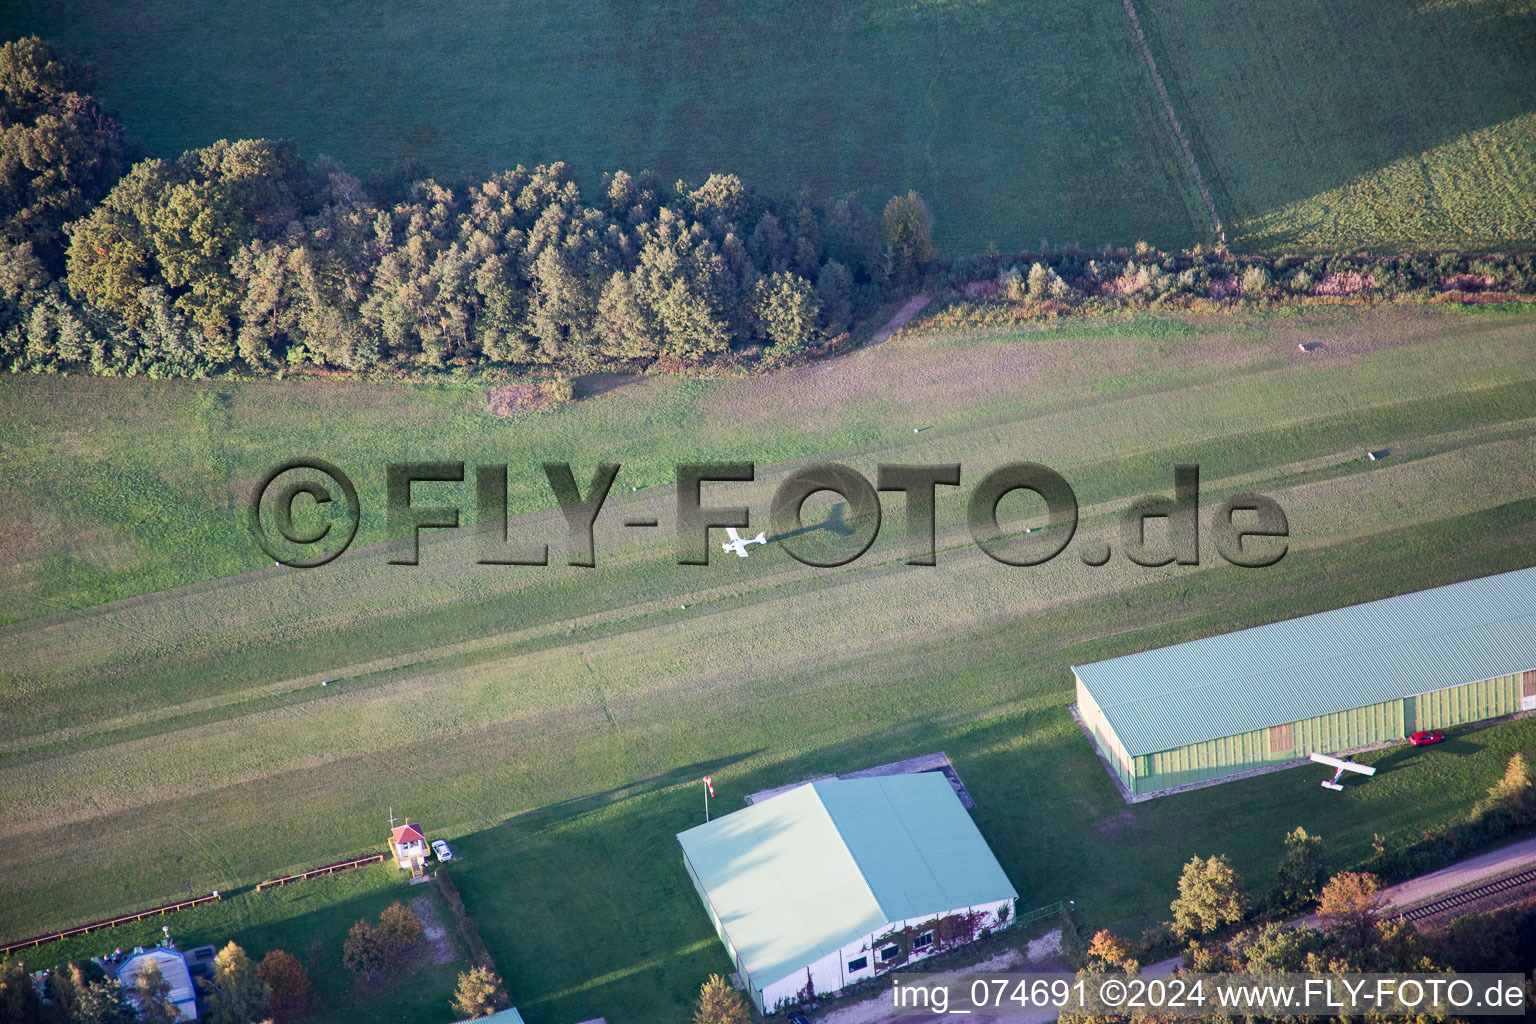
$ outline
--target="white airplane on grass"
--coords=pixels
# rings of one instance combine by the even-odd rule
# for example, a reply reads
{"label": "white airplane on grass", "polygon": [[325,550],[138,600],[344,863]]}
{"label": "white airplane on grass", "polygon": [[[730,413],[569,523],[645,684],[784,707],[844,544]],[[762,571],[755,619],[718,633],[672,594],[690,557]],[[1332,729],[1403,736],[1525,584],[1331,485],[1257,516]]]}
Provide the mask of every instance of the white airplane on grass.
{"label": "white airplane on grass", "polygon": [[747,545],[754,544],[766,544],[766,532],[761,532],[754,538],[741,538],[734,527],[729,527],[725,529],[729,540],[721,545],[724,551],[729,552],[733,551],[742,558],[748,558]]}
{"label": "white airplane on grass", "polygon": [[1332,780],[1325,780],[1320,783],[1322,787],[1337,791],[1342,791],[1342,786],[1339,781],[1346,771],[1356,772],[1372,777],[1376,771],[1375,767],[1359,764],[1353,761],[1343,760],[1319,753],[1313,753],[1309,755],[1311,761],[1333,767],[1335,771]]}

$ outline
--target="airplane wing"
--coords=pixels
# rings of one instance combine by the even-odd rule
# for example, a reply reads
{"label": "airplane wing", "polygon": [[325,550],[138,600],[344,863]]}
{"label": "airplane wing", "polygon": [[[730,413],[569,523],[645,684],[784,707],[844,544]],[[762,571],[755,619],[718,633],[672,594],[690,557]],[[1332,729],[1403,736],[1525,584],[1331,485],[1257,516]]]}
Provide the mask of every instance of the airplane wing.
{"label": "airplane wing", "polygon": [[740,540],[740,537],[735,527],[726,527],[726,534],[730,542],[736,542]]}
{"label": "airplane wing", "polygon": [[734,548],[739,557],[745,558],[749,557],[749,553],[747,552],[745,543]]}

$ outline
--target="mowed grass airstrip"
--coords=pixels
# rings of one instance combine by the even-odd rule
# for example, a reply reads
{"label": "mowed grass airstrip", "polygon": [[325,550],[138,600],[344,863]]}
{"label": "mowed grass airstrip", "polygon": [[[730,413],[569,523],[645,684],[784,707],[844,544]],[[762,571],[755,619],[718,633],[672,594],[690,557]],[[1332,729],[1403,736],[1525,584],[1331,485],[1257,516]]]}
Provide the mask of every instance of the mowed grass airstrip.
{"label": "mowed grass airstrip", "polygon": [[[861,194],[877,207],[891,194],[917,187],[935,210],[939,247],[949,255],[1052,244],[1189,246],[1212,241],[1211,223],[1121,4],[1075,0],[1036,5],[974,0],[861,0],[833,5],[804,0],[518,3],[342,0],[187,8],[168,0],[109,6],[82,0],[2,0],[0,22],[12,33],[38,32],[100,66],[99,92],[158,156],[228,137],[295,137],[308,155],[329,154],[360,173],[417,158],[433,173],[485,175],[513,165],[566,160],[593,189],[602,170],[652,168],[668,181],[727,170],[772,193]],[[1220,0],[1142,0],[1141,21],[1233,244],[1255,250],[1529,245],[1536,236],[1535,18],[1529,2],[1451,0],[1391,4],[1313,0],[1258,10]]]}
{"label": "mowed grass airstrip", "polygon": [[[1536,314],[1383,307],[1137,321],[998,333],[913,333],[844,358],[778,375],[717,381],[641,378],[551,413],[495,420],[477,387],[260,381],[132,381],[20,376],[1,381],[6,628],[0,629],[0,816],[12,834],[0,855],[0,934],[12,937],[214,888],[223,890],[381,845],[391,808],[455,842],[457,881],[523,1013],[535,1024],[676,1019],[724,957],[681,867],[673,834],[703,819],[701,775],[714,776],[719,815],[759,788],[945,749],[979,802],[975,818],[1029,907],[1074,898],[1082,925],[1137,929],[1165,912],[1181,863],[1194,853],[1227,852],[1256,889],[1271,879],[1284,832],[1299,824],[1323,835],[1336,865],[1368,856],[1373,832],[1404,842],[1468,809],[1518,748],[1536,754],[1532,720],[1457,735],[1445,748],[1372,754],[1384,772],[1333,795],[1305,768],[1127,807],[1068,715],[1072,664],[1534,563],[1536,518]],[[671,470],[676,461],[754,459],[759,480],[710,490],[710,501],[748,504],[762,523],[776,482],[805,462],[835,458],[872,476],[878,462],[962,462],[964,487],[940,493],[938,566],[907,567],[900,501],[888,501],[878,541],[844,569],[806,569],[773,545],[702,567],[675,564]],[[1289,555],[1272,569],[1234,569],[1207,548],[1199,568],[1086,567],[1078,549],[1115,537],[1114,518],[1137,495],[1170,491],[1174,463],[1199,463],[1206,513],[1227,494],[1257,488],[1281,501],[1293,527]],[[402,458],[511,463],[514,538],[549,542],[549,568],[482,567],[473,530],[427,534],[419,567],[390,566],[382,532],[383,465]],[[268,467],[299,454],[330,458],[357,479],[366,515],[359,546],[323,570],[275,568],[254,549],[241,517],[250,488]],[[1084,509],[1080,538],[1048,566],[1015,569],[986,559],[961,520],[968,488],[999,463],[1043,461],[1070,480]],[[286,927],[251,893],[197,935],[296,946],[319,931],[338,939],[374,892],[309,886]],[[599,460],[624,465],[598,527],[598,568],[564,566],[564,525],[537,465],[570,458],[582,483]],[[473,506],[473,484],[418,486],[418,500]],[[1037,510],[1019,496],[1003,505],[1009,527],[1021,528]],[[619,525],[644,513],[661,518],[657,531]]]}

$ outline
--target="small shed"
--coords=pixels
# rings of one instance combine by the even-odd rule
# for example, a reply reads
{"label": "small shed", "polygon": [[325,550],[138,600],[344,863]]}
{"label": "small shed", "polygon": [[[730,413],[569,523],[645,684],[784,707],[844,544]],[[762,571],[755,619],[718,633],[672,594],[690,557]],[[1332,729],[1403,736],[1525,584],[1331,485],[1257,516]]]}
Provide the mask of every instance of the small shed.
{"label": "small shed", "polygon": [[426,838],[419,825],[415,823],[408,823],[391,829],[390,847],[398,867],[402,870],[409,870],[414,877],[423,874],[429,851]]}
{"label": "small shed", "polygon": [[170,985],[168,1000],[177,1010],[176,1021],[194,1021],[198,1019],[196,992],[185,956],[179,951],[162,947],[137,950],[116,969],[117,980],[129,993],[129,998],[138,1006],[138,998],[135,988],[137,976],[151,963],[157,965],[161,974]]}

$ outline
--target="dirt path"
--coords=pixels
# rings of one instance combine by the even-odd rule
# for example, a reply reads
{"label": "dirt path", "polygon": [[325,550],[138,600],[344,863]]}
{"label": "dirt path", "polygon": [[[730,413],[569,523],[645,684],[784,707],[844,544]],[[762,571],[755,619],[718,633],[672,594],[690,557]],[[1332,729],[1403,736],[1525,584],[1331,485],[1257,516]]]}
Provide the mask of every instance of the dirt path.
{"label": "dirt path", "polygon": [[929,303],[930,297],[925,294],[919,294],[914,296],[897,311],[886,324],[875,333],[866,347],[871,347],[882,343],[889,339],[893,334],[904,326]]}
{"label": "dirt path", "polygon": [[1198,189],[1207,207],[1217,239],[1224,245],[1225,236],[1216,206],[1183,127],[1174,110],[1168,90],[1158,69],[1140,22],[1133,0],[1123,0],[1125,9],[1131,22],[1134,33],[1150,71],[1175,135],[1184,152]]}
{"label": "dirt path", "polygon": [[419,896],[411,899],[411,909],[415,912],[423,927],[423,936],[431,948],[432,959],[435,964],[447,964],[455,959],[452,946],[448,939],[446,930],[436,906],[429,896]]}

